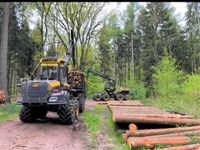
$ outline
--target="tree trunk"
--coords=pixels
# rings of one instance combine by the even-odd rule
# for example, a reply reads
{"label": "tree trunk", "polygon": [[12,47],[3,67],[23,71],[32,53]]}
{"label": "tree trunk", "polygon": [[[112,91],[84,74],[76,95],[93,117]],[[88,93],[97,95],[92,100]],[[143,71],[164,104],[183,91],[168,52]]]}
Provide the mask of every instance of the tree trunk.
{"label": "tree trunk", "polygon": [[128,82],[130,79],[130,57],[128,55],[128,63],[127,61],[128,65]]}
{"label": "tree trunk", "polygon": [[131,55],[132,53],[131,59],[132,57],[132,79],[134,82],[134,56],[133,43],[133,34],[131,34],[131,53],[132,51]]}
{"label": "tree trunk", "polygon": [[3,4],[3,21],[1,30],[1,34],[0,37],[1,35],[0,48],[0,88],[3,88],[4,91],[6,96],[7,96],[7,61],[8,45],[8,32],[9,16],[9,4],[8,2]]}

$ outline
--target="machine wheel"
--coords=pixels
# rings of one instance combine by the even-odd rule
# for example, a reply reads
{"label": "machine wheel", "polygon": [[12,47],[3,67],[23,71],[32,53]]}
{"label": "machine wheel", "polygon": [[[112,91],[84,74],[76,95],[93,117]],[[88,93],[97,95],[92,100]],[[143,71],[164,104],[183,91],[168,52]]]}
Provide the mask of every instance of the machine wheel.
{"label": "machine wheel", "polygon": [[95,93],[93,97],[93,100],[98,101],[102,100],[101,99],[101,94],[99,93]]}
{"label": "machine wheel", "polygon": [[102,98],[104,101],[109,101],[110,100],[110,96],[108,94],[104,94]]}
{"label": "machine wheel", "polygon": [[124,97],[124,95],[122,94],[117,94],[116,99],[118,101],[123,101]]}
{"label": "machine wheel", "polygon": [[75,114],[72,110],[70,106],[66,104],[62,104],[59,109],[58,112],[59,117],[60,121],[64,124],[73,124],[75,120]]}
{"label": "machine wheel", "polygon": [[19,116],[20,120],[23,122],[28,122],[26,123],[30,122],[34,122],[37,118],[35,114],[34,115],[35,112],[33,108],[27,106],[23,106],[21,109]]}

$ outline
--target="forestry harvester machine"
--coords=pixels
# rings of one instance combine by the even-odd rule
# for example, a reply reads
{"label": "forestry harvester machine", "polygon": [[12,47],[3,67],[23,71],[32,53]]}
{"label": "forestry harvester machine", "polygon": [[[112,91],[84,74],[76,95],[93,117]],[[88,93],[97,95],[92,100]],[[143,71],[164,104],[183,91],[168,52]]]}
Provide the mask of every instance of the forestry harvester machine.
{"label": "forestry harvester machine", "polygon": [[20,120],[24,122],[33,122],[37,119],[44,119],[48,111],[57,112],[60,121],[65,124],[72,124],[77,120],[78,114],[84,111],[86,95],[86,77],[84,73],[74,69],[68,72],[68,65],[71,56],[73,63],[73,67],[75,67],[75,58],[73,40],[73,31],[71,31],[71,37],[70,46],[68,51],[64,59],[59,58],[55,56],[52,56],[41,59],[39,63],[29,78],[22,78],[20,84],[17,85],[20,87],[20,93],[16,103],[23,105],[19,114]]}
{"label": "forestry harvester machine", "polygon": [[116,89],[116,80],[113,78],[112,78],[109,76],[98,71],[95,71],[91,68],[87,70],[87,78],[89,77],[89,73],[91,73],[95,76],[98,76],[104,79],[105,79],[104,90],[107,92],[105,93],[95,93],[93,96],[93,100],[97,101],[104,100],[102,101],[107,101],[111,99],[112,97],[115,100],[119,101],[126,100],[127,100],[127,96],[129,93],[129,89],[127,88],[123,88],[121,87],[119,92],[115,93],[114,93]]}

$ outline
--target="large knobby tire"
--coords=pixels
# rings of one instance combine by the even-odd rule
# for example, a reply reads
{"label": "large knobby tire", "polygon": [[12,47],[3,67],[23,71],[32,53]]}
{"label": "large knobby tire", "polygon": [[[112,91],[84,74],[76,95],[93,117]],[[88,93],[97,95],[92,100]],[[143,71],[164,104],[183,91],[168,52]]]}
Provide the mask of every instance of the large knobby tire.
{"label": "large knobby tire", "polygon": [[105,101],[109,101],[110,100],[110,96],[108,94],[104,94],[102,97],[103,100]]}
{"label": "large knobby tire", "polygon": [[20,120],[23,122],[28,122],[26,123],[34,122],[37,118],[35,112],[33,108],[27,106],[23,106],[21,109],[19,116]]}
{"label": "large knobby tire", "polygon": [[66,104],[62,104],[59,109],[58,111],[59,119],[63,124],[73,124],[75,120],[75,115],[71,109],[71,107],[70,106]]}
{"label": "large knobby tire", "polygon": [[124,95],[122,94],[117,94],[116,99],[118,101],[123,101],[124,97]]}
{"label": "large knobby tire", "polygon": [[100,93],[95,93],[93,97],[93,100],[98,101],[100,101],[102,98]]}
{"label": "large knobby tire", "polygon": [[80,98],[79,103],[79,113],[82,113],[85,109],[85,100],[82,96],[82,98]]}

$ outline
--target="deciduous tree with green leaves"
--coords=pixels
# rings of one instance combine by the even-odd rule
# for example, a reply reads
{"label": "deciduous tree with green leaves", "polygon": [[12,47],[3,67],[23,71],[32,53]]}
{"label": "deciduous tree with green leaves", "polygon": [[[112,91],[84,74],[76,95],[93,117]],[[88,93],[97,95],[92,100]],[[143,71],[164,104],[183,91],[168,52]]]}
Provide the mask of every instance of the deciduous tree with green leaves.
{"label": "deciduous tree with green leaves", "polygon": [[179,70],[178,69],[176,65],[176,60],[169,56],[166,51],[165,57],[164,55],[157,66],[152,67],[155,73],[153,75],[153,85],[155,93],[155,95],[159,97],[163,97],[167,98],[172,97],[178,94],[181,90],[180,86],[180,82],[183,76],[183,72]]}

